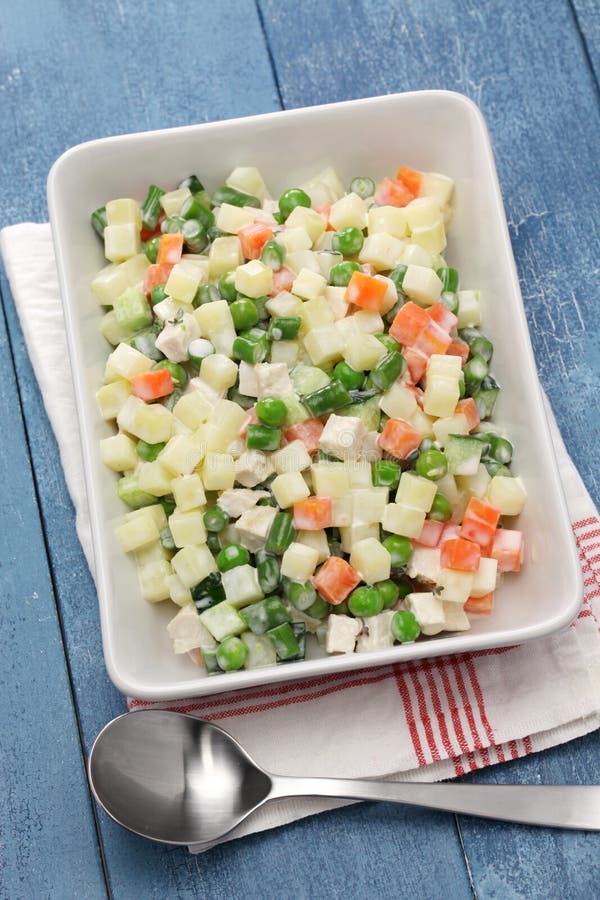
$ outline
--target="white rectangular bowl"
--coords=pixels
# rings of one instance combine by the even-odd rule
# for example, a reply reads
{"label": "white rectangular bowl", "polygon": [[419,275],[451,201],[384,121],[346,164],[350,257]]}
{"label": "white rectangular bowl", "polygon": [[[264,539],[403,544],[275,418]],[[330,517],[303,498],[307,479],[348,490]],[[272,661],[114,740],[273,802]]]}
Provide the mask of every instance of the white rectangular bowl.
{"label": "white rectangular bowl", "polygon": [[[114,137],[82,144],[66,152],[53,166],[48,181],[48,195],[79,419],[93,538],[105,660],[112,681],[123,692],[136,698],[161,700],[186,697],[412,659],[519,644],[562,629],[576,616],[582,597],[582,577],[543,406],[491,146],[483,118],[475,105],[459,93],[432,91],[393,95],[188,127]],[[115,491],[115,475],[101,464],[98,441],[113,431],[100,417],[93,396],[101,383],[108,348],[99,331],[101,311],[88,285],[104,261],[101,245],[89,224],[90,212],[112,198],[126,196],[142,198],[151,181],[170,189],[188,174],[197,173],[210,190],[218,186],[236,165],[258,165],[274,193],[296,185],[331,164],[347,184],[353,176],[394,174],[399,164],[447,174],[456,180],[456,208],[446,256],[460,273],[462,287],[482,290],[484,329],[496,343],[492,370],[503,386],[494,419],[504,427],[516,447],[514,467],[527,485],[528,500],[519,525],[525,531],[526,551],[522,573],[504,579],[491,617],[474,617],[472,631],[376,652],[327,657],[314,645],[306,661],[208,678],[185,656],[175,656],[164,626],[176,610],[169,603],[152,605],[140,598],[134,563],[122,553],[114,536],[114,523],[124,511]]]}

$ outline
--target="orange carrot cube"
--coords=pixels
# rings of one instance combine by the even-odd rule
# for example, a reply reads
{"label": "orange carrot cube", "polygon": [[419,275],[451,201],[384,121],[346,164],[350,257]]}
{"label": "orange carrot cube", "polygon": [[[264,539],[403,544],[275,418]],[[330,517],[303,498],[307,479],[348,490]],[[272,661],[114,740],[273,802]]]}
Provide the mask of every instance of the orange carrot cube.
{"label": "orange carrot cube", "polygon": [[259,258],[265,243],[273,237],[273,230],[267,225],[260,222],[255,222],[243,227],[237,233],[244,258],[250,260]]}
{"label": "orange carrot cube", "polygon": [[402,419],[396,419],[390,418],[386,423],[383,430],[378,438],[378,444],[380,448],[398,459],[406,459],[412,452],[418,448],[423,438],[422,434],[409,423]]}
{"label": "orange carrot cube", "polygon": [[286,442],[290,443],[295,440],[301,440],[309,454],[315,453],[319,448],[319,441],[324,428],[323,424],[319,418],[312,418],[303,421],[292,426],[285,431],[283,436]]}
{"label": "orange carrot cube", "polygon": [[325,562],[312,580],[314,586],[320,595],[329,603],[333,605],[340,605],[360,582],[360,576],[345,560],[339,557],[330,557]]}
{"label": "orange carrot cube", "polygon": [[446,351],[446,355],[457,356],[461,358],[462,364],[464,366],[468,358],[470,350],[469,345],[464,341],[459,338],[453,338],[449,346]]}
{"label": "orange carrot cube", "polygon": [[316,531],[326,528],[331,527],[332,521],[332,503],[331,498],[311,496],[303,500],[296,502],[293,506],[293,520],[294,526],[297,530]]}
{"label": "orange carrot cube", "polygon": [[149,297],[154,287],[165,284],[169,277],[172,267],[171,265],[162,265],[152,264],[146,269],[143,287],[144,293]]}
{"label": "orange carrot cube", "polygon": [[399,166],[396,176],[416,198],[419,194],[423,177],[422,173],[404,166]]}
{"label": "orange carrot cube", "polygon": [[462,538],[457,538],[452,540],[448,540],[441,544],[441,564],[442,568],[456,569],[461,571],[474,572],[478,570],[481,554],[481,550],[478,544]]}
{"label": "orange carrot cube", "polygon": [[437,322],[430,318],[426,325],[412,345],[414,351],[423,353],[428,358],[434,354],[441,355],[445,354],[451,342],[451,338]]}
{"label": "orange carrot cube", "polygon": [[427,368],[428,358],[424,353],[419,350],[414,349],[410,347],[405,347],[402,352],[407,366],[407,376],[413,384],[417,384],[424,376]]}
{"label": "orange carrot cube", "polygon": [[493,540],[500,517],[500,510],[485,502],[473,496],[468,504],[463,517],[460,533],[460,537],[474,542],[487,550]]}
{"label": "orange carrot cube", "polygon": [[283,266],[278,270],[273,272],[273,285],[269,296],[275,296],[279,293],[285,291],[290,291],[296,276],[294,272],[285,266]]}
{"label": "orange carrot cube", "polygon": [[427,312],[412,301],[408,301],[400,309],[396,315],[389,329],[389,334],[393,337],[400,343],[406,346],[412,346],[422,331],[428,323],[429,319]]}
{"label": "orange carrot cube", "polygon": [[479,413],[475,401],[471,398],[466,398],[459,401],[454,412],[457,414],[463,414],[467,420],[468,430],[471,431],[479,424],[480,420]]}
{"label": "orange carrot cube", "polygon": [[426,519],[419,537],[416,539],[416,543],[428,547],[437,547],[445,525],[441,522],[431,519]]}
{"label": "orange carrot cube", "polygon": [[157,257],[157,265],[173,265],[180,261],[183,250],[184,238],[182,234],[174,233],[165,233],[160,236]]}
{"label": "orange carrot cube", "polygon": [[351,303],[361,308],[378,312],[381,310],[387,291],[387,286],[385,282],[363,272],[355,271],[352,276],[347,286],[344,298],[349,305]]}
{"label": "orange carrot cube", "polygon": [[464,611],[467,613],[473,613],[477,614],[488,615],[492,613],[493,609],[494,593],[491,592],[481,597],[469,597],[464,606]]}
{"label": "orange carrot cube", "polygon": [[491,557],[498,561],[498,572],[516,572],[520,571],[523,557],[523,536],[520,531],[505,529],[503,528],[496,531],[493,539],[493,543],[491,553]]}
{"label": "orange carrot cube", "polygon": [[147,402],[166,396],[172,393],[174,388],[174,382],[170,371],[166,369],[160,369],[134,376],[131,380],[132,389],[135,396]]}
{"label": "orange carrot cube", "polygon": [[385,177],[380,184],[377,189],[374,196],[374,200],[378,205],[385,206],[403,207],[415,199],[415,195],[401,180]]}
{"label": "orange carrot cube", "polygon": [[449,333],[452,329],[456,327],[458,320],[457,316],[442,303],[437,303],[426,310],[429,317],[435,321],[445,332]]}

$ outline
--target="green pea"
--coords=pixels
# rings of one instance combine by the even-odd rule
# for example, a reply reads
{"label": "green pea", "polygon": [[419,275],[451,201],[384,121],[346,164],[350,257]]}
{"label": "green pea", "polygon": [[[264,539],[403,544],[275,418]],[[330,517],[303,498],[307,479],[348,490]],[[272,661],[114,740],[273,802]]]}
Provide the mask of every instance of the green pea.
{"label": "green pea", "polygon": [[399,598],[400,592],[398,585],[391,580],[387,580],[379,582],[374,585],[382,596],[383,600],[383,609],[387,609],[393,606]]}
{"label": "green pea", "polygon": [[434,498],[429,514],[429,518],[441,522],[446,522],[452,517],[452,507],[449,501],[444,495],[437,493]]}
{"label": "green pea", "polygon": [[219,553],[216,559],[217,566],[221,572],[225,572],[239,566],[249,564],[249,551],[240,544],[232,543],[225,546]]}
{"label": "green pea", "polygon": [[415,641],[420,636],[420,627],[413,613],[407,610],[398,610],[395,614],[391,622],[391,629],[393,637],[398,641],[402,643],[407,643]]}
{"label": "green pea", "polygon": [[229,516],[218,506],[209,507],[204,513],[203,520],[204,525],[208,532],[217,533],[223,530],[229,524]]}
{"label": "green pea", "polygon": [[235,286],[235,274],[234,270],[229,272],[225,273],[219,278],[218,287],[221,297],[229,302],[235,301],[237,297],[237,290]]}
{"label": "green pea", "polygon": [[158,252],[159,236],[154,236],[148,240],[145,244],[144,248],[144,252],[147,258],[152,264],[156,263]]}
{"label": "green pea", "polygon": [[223,640],[219,645],[216,652],[216,657],[219,667],[224,671],[235,671],[240,669],[246,661],[249,651],[247,646],[239,637],[231,636]]}
{"label": "green pea", "polygon": [[397,535],[391,535],[383,541],[383,546],[387,549],[391,556],[391,564],[393,568],[403,567],[409,562],[413,552],[413,548],[409,539],[403,536]]}
{"label": "green pea", "polygon": [[248,329],[255,325],[259,320],[259,314],[255,303],[250,298],[240,298],[233,301],[230,306],[230,310],[236,331],[243,331]]}
{"label": "green pea", "polygon": [[415,466],[417,474],[431,480],[437,480],[445,475],[448,470],[448,464],[447,459],[443,452],[434,448],[432,448],[420,453]]}
{"label": "green pea", "polygon": [[154,366],[154,370],[160,370],[165,369],[169,371],[176,387],[183,389],[187,384],[188,380],[188,376],[183,366],[166,359],[161,361]]}
{"label": "green pea", "polygon": [[360,388],[364,379],[364,375],[362,371],[358,371],[351,366],[347,362],[342,361],[335,366],[333,374],[348,390],[355,390]]}
{"label": "green pea", "polygon": [[347,286],[354,272],[362,271],[362,267],[357,262],[351,261],[346,261],[337,264],[331,268],[329,276],[331,284],[334,286]]}
{"label": "green pea", "polygon": [[382,595],[376,587],[363,586],[355,589],[348,598],[348,607],[350,612],[356,617],[371,617],[377,615],[382,611],[384,603],[384,599]]}
{"label": "green pea", "polygon": [[258,401],[255,408],[256,415],[263,424],[271,427],[276,428],[282,425],[287,415],[287,407],[283,401],[274,397],[265,397]]}
{"label": "green pea", "polygon": [[357,194],[361,199],[365,200],[374,195],[376,187],[374,181],[369,177],[360,177],[360,176],[352,179],[349,186],[349,192]]}
{"label": "green pea", "polygon": [[154,287],[151,292],[150,299],[151,303],[153,306],[161,302],[166,299],[168,295],[166,293],[164,284],[159,284]]}
{"label": "green pea", "polygon": [[311,198],[302,190],[298,188],[293,188],[284,192],[279,199],[279,211],[286,220],[293,210],[293,209],[299,206],[309,208],[311,205]]}
{"label": "green pea", "polygon": [[364,241],[364,237],[362,231],[356,227],[351,226],[334,233],[331,243],[331,249],[335,252],[340,252],[346,257],[356,257],[362,248]]}

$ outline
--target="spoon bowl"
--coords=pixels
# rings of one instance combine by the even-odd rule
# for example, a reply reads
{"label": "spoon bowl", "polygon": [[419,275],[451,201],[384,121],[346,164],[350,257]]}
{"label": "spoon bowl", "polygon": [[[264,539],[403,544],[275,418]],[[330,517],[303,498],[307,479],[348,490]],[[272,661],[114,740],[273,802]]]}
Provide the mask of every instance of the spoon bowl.
{"label": "spoon bowl", "polygon": [[270,795],[272,784],[271,777],[259,767],[233,738],[217,726],[194,717],[162,710],[145,710],[121,715],[107,725],[96,738],[89,759],[89,780],[96,799],[117,823],[142,836],[163,842],[177,844],[214,841],[233,829]]}
{"label": "spoon bowl", "polygon": [[530,824],[577,829],[600,830],[600,785],[499,785],[493,784],[394,782],[333,778],[309,778],[272,775],[259,767],[233,737],[215,725],[186,714],[164,710],[143,710],[121,715],[102,729],[92,747],[88,767],[90,784],[97,801],[116,822],[136,834],[168,844],[202,844],[208,847],[228,834],[269,799],[297,796],[320,796],[362,800],[382,800]]}

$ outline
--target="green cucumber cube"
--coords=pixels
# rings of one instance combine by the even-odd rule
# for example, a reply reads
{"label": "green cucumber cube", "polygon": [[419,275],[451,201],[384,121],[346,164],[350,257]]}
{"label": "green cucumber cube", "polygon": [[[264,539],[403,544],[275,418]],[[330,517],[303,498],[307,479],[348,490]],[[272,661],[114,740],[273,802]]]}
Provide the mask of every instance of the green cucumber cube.
{"label": "green cucumber cube", "polygon": [[201,649],[201,653],[205,668],[208,675],[220,674],[222,671],[217,663],[216,654],[216,650]]}
{"label": "green cucumber cube", "polygon": [[290,379],[297,394],[302,395],[308,394],[325,386],[330,383],[331,379],[323,370],[315,366],[303,365],[297,365],[290,371]]}
{"label": "green cucumber cube", "polygon": [[284,423],[284,427],[288,428],[305,420],[310,418],[310,414],[306,408],[295,395],[291,394],[281,398],[285,405],[287,410],[287,414]]}
{"label": "green cucumber cube", "polygon": [[458,435],[450,434],[445,447],[445,452],[448,462],[448,470],[451,475],[473,475],[477,473],[478,468],[481,458],[483,447],[482,442],[473,437],[466,435]]}
{"label": "green cucumber cube", "polygon": [[381,410],[379,406],[380,395],[368,399],[363,402],[354,403],[336,411],[336,415],[357,417],[362,421],[367,431],[377,431],[379,427],[381,419]]}
{"label": "green cucumber cube", "polygon": [[133,474],[121,477],[117,483],[117,493],[120,499],[127,504],[130,508],[135,509],[155,504],[157,498],[139,489],[138,479],[136,475]]}
{"label": "green cucumber cube", "polygon": [[244,608],[241,614],[247,623],[248,628],[256,635],[261,635],[273,628],[291,621],[291,615],[279,597],[272,596]]}
{"label": "green cucumber cube", "polygon": [[114,301],[114,310],[118,323],[129,330],[131,334],[152,325],[152,313],[146,297],[142,292],[135,288],[128,288],[123,294]]}
{"label": "green cucumber cube", "polygon": [[221,642],[226,637],[233,635],[239,635],[247,629],[247,625],[235,608],[225,601],[223,601],[206,609],[200,613],[200,618],[204,625],[217,641]]}

